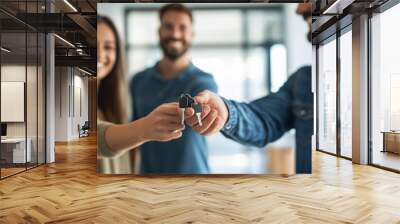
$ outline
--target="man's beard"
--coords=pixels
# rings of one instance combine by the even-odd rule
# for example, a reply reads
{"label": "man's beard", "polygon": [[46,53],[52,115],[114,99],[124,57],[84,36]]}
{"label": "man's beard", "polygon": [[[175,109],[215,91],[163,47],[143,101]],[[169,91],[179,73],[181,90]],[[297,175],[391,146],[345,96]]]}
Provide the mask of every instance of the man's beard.
{"label": "man's beard", "polygon": [[[163,52],[166,57],[171,60],[174,61],[178,59],[185,54],[188,50],[190,46],[191,45],[185,42],[186,41],[171,39],[167,39],[160,42],[160,45]],[[180,50],[178,50],[174,48],[172,49],[168,49],[167,45],[168,45],[170,41],[181,41],[183,48]]]}

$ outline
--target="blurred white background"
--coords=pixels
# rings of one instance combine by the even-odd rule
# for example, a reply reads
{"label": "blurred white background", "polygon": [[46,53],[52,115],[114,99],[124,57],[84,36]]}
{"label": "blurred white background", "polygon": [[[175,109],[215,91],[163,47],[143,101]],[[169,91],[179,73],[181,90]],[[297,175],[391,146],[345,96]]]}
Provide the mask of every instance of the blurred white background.
{"label": "blurred white background", "polygon": [[[212,74],[218,85],[220,95],[230,99],[247,102],[277,91],[290,75],[303,65],[311,65],[312,48],[306,37],[308,30],[308,26],[301,16],[295,13],[297,5],[292,3],[280,4],[249,3],[245,4],[236,4],[202,3],[200,4],[184,4],[193,9],[195,37],[194,43],[190,51],[193,63],[201,69]],[[158,45],[158,36],[157,32],[159,25],[158,10],[162,4],[144,3],[98,3],[98,13],[113,20],[126,47],[127,80],[131,79],[135,73],[155,64],[161,57],[161,51]],[[268,161],[265,150],[238,144],[218,134],[207,138],[209,149],[209,162],[212,173],[268,173],[267,166]],[[294,147],[294,130],[279,140],[268,146],[270,147],[283,148]]]}

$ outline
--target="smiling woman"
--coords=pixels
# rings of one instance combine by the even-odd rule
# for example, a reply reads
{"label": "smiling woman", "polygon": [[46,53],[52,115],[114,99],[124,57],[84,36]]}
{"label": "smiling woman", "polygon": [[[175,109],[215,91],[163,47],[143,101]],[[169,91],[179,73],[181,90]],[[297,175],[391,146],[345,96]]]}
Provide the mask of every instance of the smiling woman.
{"label": "smiling woman", "polygon": [[98,87],[98,98],[99,116],[101,120],[105,120],[116,123],[121,123],[126,122],[127,114],[125,100],[126,96],[124,83],[124,70],[122,51],[117,30],[111,21],[105,17],[99,16],[97,29],[98,49],[97,65],[98,69],[97,79]]}
{"label": "smiling woman", "polygon": [[[97,34],[98,50],[97,64],[98,70],[97,78],[98,94],[98,117],[99,135],[102,135],[102,128],[105,124],[100,121],[106,121],[118,124],[126,122],[127,117],[126,108],[124,105],[124,93],[123,76],[124,76],[122,63],[121,50],[118,34],[112,22],[107,18],[98,16]],[[98,162],[98,169],[105,172],[104,167],[115,167],[116,160],[117,160],[119,164],[125,164],[123,167],[119,166],[114,171],[129,173],[132,171],[131,162],[131,152],[122,153],[118,158],[113,160],[105,159],[100,159]],[[102,156],[105,152],[102,153],[101,149],[104,148],[99,144],[98,156]],[[103,142],[101,136],[99,136],[99,143]]]}
{"label": "smiling woman", "polygon": [[127,99],[126,86],[121,45],[119,40],[117,31],[112,22],[107,18],[100,16],[98,18],[97,31],[98,59],[97,57],[98,77],[97,81],[98,89],[98,146],[97,155],[98,161],[97,166],[98,172],[102,173],[119,174],[127,174],[134,173],[134,149],[146,142],[151,140],[166,141],[181,137],[183,127],[180,123],[180,119],[178,105],[175,103],[164,104],[158,107],[147,116],[127,124]]}

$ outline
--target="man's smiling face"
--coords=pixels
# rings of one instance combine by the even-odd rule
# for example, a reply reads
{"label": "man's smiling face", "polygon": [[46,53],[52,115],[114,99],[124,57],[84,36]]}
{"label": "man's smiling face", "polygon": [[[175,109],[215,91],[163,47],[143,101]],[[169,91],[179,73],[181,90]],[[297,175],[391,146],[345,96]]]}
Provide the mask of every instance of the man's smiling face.
{"label": "man's smiling face", "polygon": [[191,46],[194,35],[192,28],[192,22],[190,17],[185,13],[177,11],[167,11],[163,16],[161,22],[161,26],[159,30],[159,35],[160,45],[163,51],[164,55],[168,58],[172,60],[176,60],[185,54]]}

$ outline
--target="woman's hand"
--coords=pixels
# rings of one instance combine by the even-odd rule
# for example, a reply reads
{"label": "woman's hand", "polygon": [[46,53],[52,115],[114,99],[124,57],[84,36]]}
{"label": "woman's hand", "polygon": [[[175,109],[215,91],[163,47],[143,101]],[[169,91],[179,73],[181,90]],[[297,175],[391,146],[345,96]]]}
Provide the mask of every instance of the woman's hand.
{"label": "woman's hand", "polygon": [[181,112],[178,103],[167,103],[161,105],[155,109],[149,114],[145,117],[138,120],[141,128],[138,130],[141,134],[142,139],[144,142],[151,141],[169,141],[181,137],[185,126],[181,124]]}
{"label": "woman's hand", "polygon": [[162,104],[145,117],[126,124],[116,125],[109,126],[105,132],[105,136],[106,143],[110,149],[116,153],[122,153],[128,150],[132,150],[149,141],[169,141],[181,137],[184,127],[181,123],[181,112],[177,103],[169,103],[167,104]]}

